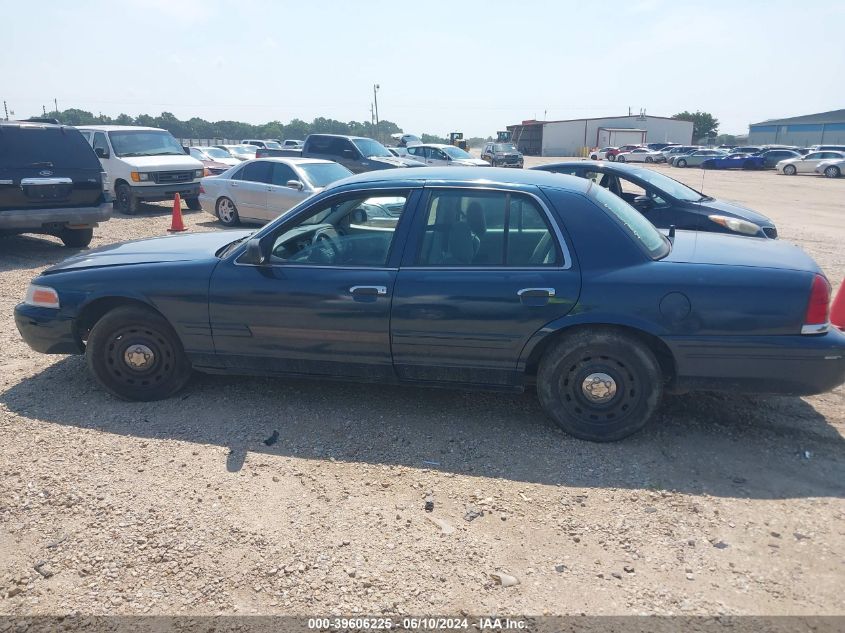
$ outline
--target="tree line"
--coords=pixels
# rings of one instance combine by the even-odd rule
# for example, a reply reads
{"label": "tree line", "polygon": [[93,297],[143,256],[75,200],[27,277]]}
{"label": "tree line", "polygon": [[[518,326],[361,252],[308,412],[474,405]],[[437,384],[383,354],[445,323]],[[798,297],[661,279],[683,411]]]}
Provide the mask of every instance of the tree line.
{"label": "tree line", "polygon": [[[213,122],[197,117],[182,121],[170,112],[163,112],[158,116],[142,114],[135,117],[125,114],[112,117],[72,108],[58,112],[54,111],[41,115],[56,119],[65,125],[134,125],[166,129],[178,139],[303,139],[311,133],[324,133],[350,135],[374,138],[388,144],[392,143],[391,134],[403,132],[402,128],[392,121],[381,120],[377,127],[370,121],[353,121],[345,122],[328,118],[318,117],[309,122],[296,118],[287,123],[276,121],[255,125],[243,122],[223,120]],[[420,140],[427,143],[448,143],[448,139],[435,134],[423,133]],[[482,144],[485,139],[476,137],[471,144]]]}

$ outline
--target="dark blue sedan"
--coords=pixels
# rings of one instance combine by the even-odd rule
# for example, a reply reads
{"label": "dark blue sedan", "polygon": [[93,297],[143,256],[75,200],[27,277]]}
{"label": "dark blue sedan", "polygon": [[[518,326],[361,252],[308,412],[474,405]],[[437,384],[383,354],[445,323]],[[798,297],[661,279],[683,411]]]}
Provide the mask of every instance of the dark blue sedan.
{"label": "dark blue sedan", "polygon": [[703,194],[680,182],[649,168],[605,162],[588,162],[583,160],[554,163],[537,166],[530,169],[587,178],[616,194],[643,213],[650,222],[659,228],[668,229],[672,226],[681,229],[729,233],[767,238],[777,238],[777,230],[773,222],[762,214],[734,203],[718,200]]}
{"label": "dark blue sedan", "polygon": [[765,158],[749,154],[739,153],[735,153],[724,156],[713,158],[704,161],[700,166],[704,169],[733,169],[756,170],[763,169],[765,165]]}
{"label": "dark blue sedan", "polygon": [[637,431],[655,414],[665,390],[712,389],[810,394],[830,390],[845,381],[845,336],[828,323],[829,284],[813,260],[795,246],[774,240],[680,230],[666,237],[621,198],[588,180],[541,172],[488,168],[429,168],[374,172],[339,181],[254,233],[242,231],[212,232],[131,242],[79,254],[36,277],[14,315],[21,334],[33,350],[57,354],[85,354],[90,371],[108,392],[129,400],[168,398],[184,387],[193,370],[212,373],[289,375],[519,391],[534,385],[544,409],[566,432],[590,440],[616,440]]}

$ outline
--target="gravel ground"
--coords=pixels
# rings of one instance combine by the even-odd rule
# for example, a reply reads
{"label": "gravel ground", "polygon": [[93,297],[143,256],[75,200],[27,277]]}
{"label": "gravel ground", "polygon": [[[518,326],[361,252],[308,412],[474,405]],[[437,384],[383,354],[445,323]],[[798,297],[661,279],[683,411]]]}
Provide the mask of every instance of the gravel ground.
{"label": "gravel ground", "polygon": [[[0,552],[0,613],[7,614],[416,614],[446,613],[579,614],[845,614],[845,503],[845,390],[804,398],[694,394],[667,398],[656,421],[639,435],[609,446],[580,442],[561,433],[544,417],[532,393],[518,396],[339,383],[197,376],[182,395],[160,403],[126,403],[110,397],[92,382],[80,357],[54,357],[33,353],[19,338],[11,314],[32,276],[71,253],[50,238],[24,236],[0,240]],[[799,242],[823,266],[836,286],[845,273],[842,197],[845,180],[673,169],[659,168],[715,196],[740,201],[773,217],[784,239]],[[138,217],[117,216],[96,231],[94,246],[164,233],[170,222],[166,207],[151,205]],[[207,214],[187,213],[190,230],[220,230]],[[503,587],[496,574],[516,577],[518,584]]]}

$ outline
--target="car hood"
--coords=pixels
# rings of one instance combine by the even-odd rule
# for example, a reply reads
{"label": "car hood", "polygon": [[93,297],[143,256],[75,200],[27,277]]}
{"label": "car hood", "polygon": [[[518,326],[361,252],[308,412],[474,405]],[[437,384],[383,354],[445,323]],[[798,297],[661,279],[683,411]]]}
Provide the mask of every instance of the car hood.
{"label": "car hood", "polygon": [[153,156],[121,157],[120,159],[128,165],[141,169],[153,169],[157,171],[174,170],[201,169],[203,166],[199,160],[187,155],[160,155],[158,156]]}
{"label": "car hood", "polygon": [[715,199],[704,201],[700,204],[704,207],[711,209],[716,214],[720,213],[724,214],[726,213],[736,217],[750,221],[762,227],[773,227],[774,224],[772,220],[760,213],[737,204],[721,200]]}
{"label": "car hood", "polygon": [[425,166],[425,163],[410,158],[390,156],[392,157],[373,156],[366,159],[376,162],[399,166],[416,167]]}
{"label": "car hood", "polygon": [[754,237],[699,231],[676,231],[671,253],[659,261],[700,264],[755,267],[812,272],[821,272],[815,261],[800,248],[783,240],[762,239]]}
{"label": "car hood", "polygon": [[249,235],[251,231],[217,231],[139,240],[111,245],[85,252],[69,258],[46,270],[43,274],[50,274],[67,271],[115,266],[196,260],[213,259],[217,251],[230,242]]}

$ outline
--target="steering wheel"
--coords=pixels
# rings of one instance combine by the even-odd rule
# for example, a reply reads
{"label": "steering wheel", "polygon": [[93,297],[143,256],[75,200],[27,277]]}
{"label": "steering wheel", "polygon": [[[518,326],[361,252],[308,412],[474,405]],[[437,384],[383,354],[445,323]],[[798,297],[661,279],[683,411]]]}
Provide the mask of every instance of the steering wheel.
{"label": "steering wheel", "polygon": [[340,254],[340,246],[337,237],[340,235],[334,227],[328,226],[319,229],[315,231],[312,237],[311,244],[314,248],[313,252],[318,253],[326,253],[330,248],[332,261],[338,261]]}

